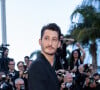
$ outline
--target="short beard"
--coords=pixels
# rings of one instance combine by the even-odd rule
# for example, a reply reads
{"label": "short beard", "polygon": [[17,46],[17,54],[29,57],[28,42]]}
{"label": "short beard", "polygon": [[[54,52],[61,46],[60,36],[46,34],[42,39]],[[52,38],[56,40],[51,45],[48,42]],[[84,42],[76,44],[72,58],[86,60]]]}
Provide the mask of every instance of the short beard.
{"label": "short beard", "polygon": [[56,54],[54,53],[49,53],[45,52],[46,54],[51,56]]}

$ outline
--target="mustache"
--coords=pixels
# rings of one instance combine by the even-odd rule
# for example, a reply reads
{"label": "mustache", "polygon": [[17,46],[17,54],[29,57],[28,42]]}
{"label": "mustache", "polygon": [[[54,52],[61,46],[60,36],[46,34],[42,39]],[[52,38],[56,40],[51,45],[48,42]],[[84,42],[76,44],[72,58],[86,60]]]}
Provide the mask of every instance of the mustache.
{"label": "mustache", "polygon": [[46,48],[50,48],[55,49],[51,46],[47,46]]}

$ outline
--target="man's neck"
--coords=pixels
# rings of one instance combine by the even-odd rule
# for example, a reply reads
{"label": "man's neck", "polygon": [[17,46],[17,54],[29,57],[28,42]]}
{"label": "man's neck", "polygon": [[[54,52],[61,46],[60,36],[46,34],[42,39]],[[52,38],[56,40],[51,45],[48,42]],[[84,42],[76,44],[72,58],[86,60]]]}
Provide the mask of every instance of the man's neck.
{"label": "man's neck", "polygon": [[54,62],[54,55],[50,55],[46,54],[43,52],[41,52],[45,57],[47,59],[51,66],[53,66]]}
{"label": "man's neck", "polygon": [[73,59],[76,61],[79,59],[77,58]]}
{"label": "man's neck", "polygon": [[14,72],[14,69],[9,69],[9,72]]}

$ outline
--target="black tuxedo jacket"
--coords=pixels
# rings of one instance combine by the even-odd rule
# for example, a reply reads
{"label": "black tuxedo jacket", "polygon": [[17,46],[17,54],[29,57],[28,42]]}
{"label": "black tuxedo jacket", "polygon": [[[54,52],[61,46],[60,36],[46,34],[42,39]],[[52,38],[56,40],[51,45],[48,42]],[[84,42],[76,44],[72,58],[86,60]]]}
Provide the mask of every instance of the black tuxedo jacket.
{"label": "black tuxedo jacket", "polygon": [[40,53],[35,61],[34,60],[30,67],[28,73],[29,77],[28,78],[29,90],[60,90],[59,83],[59,82],[56,75],[55,70],[53,68],[44,56]]}

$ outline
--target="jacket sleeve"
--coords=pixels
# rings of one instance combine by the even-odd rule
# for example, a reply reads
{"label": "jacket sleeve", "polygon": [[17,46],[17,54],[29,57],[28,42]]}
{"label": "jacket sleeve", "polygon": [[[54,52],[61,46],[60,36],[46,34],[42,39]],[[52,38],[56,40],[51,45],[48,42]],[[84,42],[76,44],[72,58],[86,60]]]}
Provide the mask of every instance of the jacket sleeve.
{"label": "jacket sleeve", "polygon": [[29,70],[28,75],[29,75],[28,78],[28,85],[29,83],[28,87],[29,85],[29,90],[47,90],[47,84],[46,75],[44,71],[42,66],[37,64],[32,64]]}

